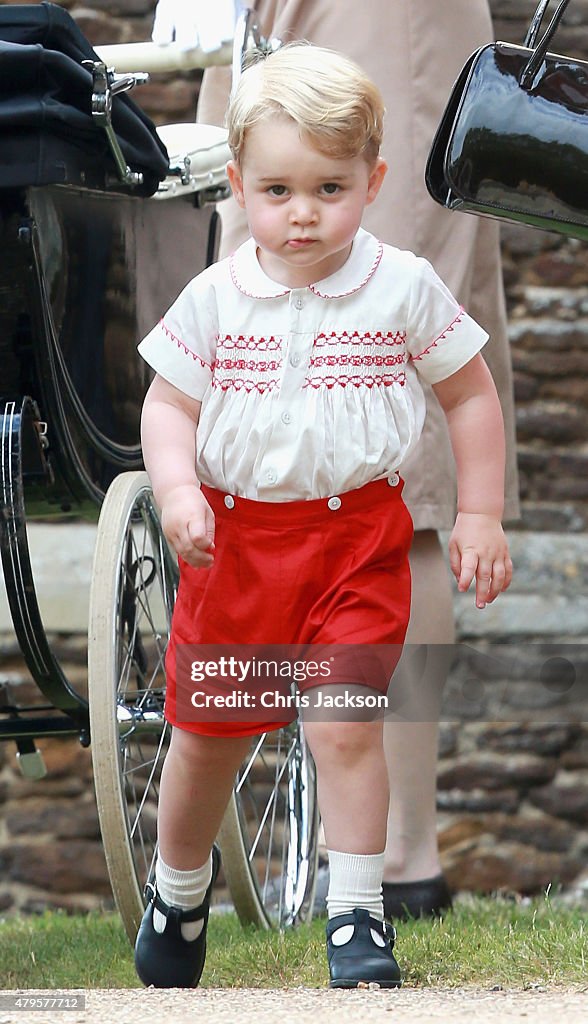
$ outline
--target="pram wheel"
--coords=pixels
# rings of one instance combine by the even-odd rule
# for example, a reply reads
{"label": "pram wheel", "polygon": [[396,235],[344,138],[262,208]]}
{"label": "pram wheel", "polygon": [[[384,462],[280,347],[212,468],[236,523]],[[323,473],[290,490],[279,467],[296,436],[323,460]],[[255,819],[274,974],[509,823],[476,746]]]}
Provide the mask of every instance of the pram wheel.
{"label": "pram wheel", "polygon": [[[95,789],[104,849],[113,893],[129,938],[133,943],[144,909],[143,887],[153,876],[156,856],[156,816],[160,774],[171,731],[163,716],[165,689],[164,661],[177,583],[177,563],[163,536],[148,477],[144,472],[121,473],[110,486],[102,506],[97,533],[90,599],[89,650],[89,695],[91,738]],[[288,727],[255,738],[250,754],[240,769],[219,836],[226,880],[240,921],[267,928],[286,927],[311,918],[316,873],[318,813],[314,764],[306,746],[299,720]]]}
{"label": "pram wheel", "polygon": [[318,850],[318,813],[315,766],[305,742],[301,722],[297,720],[290,725],[255,738],[250,754],[241,767],[219,836],[223,857],[224,869],[236,910],[242,923],[268,928],[284,928],[312,919]]}
{"label": "pram wheel", "polygon": [[133,943],[144,909],[143,887],[153,874],[156,852],[156,814],[160,774],[171,731],[163,716],[165,687],[164,660],[175,595],[177,567],[162,533],[146,472],[121,473],[110,486],[101,509],[95,550],[90,599],[88,667],[91,743],[97,804],[104,849],[113,893],[129,938]]}

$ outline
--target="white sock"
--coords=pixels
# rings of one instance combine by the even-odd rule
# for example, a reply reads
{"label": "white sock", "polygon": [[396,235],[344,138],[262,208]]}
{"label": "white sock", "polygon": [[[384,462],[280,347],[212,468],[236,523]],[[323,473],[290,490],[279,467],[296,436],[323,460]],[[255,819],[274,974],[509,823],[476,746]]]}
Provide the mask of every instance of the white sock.
{"label": "white sock", "polygon": [[[201,905],[212,878],[212,854],[202,866],[193,870],[179,870],[166,865],[160,854],[157,860],[155,876],[157,892],[165,903],[182,910],[191,910]],[[181,936],[188,941],[195,940],[202,931],[204,924],[202,920],[181,923]],[[166,916],[154,907],[153,925],[156,932],[163,933],[166,923]]]}
{"label": "white sock", "polygon": [[[326,901],[329,920],[337,915],[351,912],[355,908],[364,908],[375,918],[380,921],[384,919],[382,888],[382,881],[384,865],[384,853],[373,855],[351,854],[328,850],[329,864],[329,886]],[[331,941],[336,945],[345,944],[353,935],[353,925],[348,925],[336,930]],[[374,939],[379,945],[384,945],[383,933],[377,935],[372,931]]]}

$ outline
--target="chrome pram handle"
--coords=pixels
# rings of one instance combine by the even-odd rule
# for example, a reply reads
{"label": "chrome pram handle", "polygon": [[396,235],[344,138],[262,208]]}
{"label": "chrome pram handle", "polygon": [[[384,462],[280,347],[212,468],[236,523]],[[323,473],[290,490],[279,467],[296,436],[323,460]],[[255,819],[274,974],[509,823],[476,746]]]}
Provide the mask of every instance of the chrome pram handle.
{"label": "chrome pram handle", "polygon": [[113,69],[109,69],[103,61],[83,60],[82,64],[92,75],[93,82],[92,87],[91,112],[93,120],[105,131],[120,180],[126,185],[134,187],[143,183],[144,177],[142,173],[132,171],[127,164],[112,124],[112,98],[119,93],[128,91],[136,85],[147,83],[149,76],[146,72],[138,72],[131,74],[116,74]]}

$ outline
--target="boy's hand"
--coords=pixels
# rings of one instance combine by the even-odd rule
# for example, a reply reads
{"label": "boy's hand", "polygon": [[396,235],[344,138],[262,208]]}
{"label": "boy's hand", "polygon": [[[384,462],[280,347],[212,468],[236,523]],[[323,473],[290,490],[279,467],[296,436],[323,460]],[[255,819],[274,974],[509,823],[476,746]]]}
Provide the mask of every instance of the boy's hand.
{"label": "boy's hand", "polygon": [[215,525],[214,514],[199,488],[193,485],[183,485],[175,488],[166,495],[161,517],[163,532],[175,551],[190,565],[196,568],[210,568],[214,560],[214,539]]}
{"label": "boy's hand", "polygon": [[458,516],[449,543],[450,566],[458,584],[459,591],[466,592],[475,576],[476,582],[476,607],[482,609],[510,585],[512,577],[512,566],[507,543],[500,521],[495,516],[484,514],[460,512]]}

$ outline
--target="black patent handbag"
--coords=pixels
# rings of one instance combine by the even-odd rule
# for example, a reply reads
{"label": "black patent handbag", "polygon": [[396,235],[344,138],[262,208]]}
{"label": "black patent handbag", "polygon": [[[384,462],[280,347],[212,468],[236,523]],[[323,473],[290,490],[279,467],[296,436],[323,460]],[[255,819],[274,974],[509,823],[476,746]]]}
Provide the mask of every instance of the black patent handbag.
{"label": "black patent handbag", "polygon": [[481,47],[467,61],[454,86],[427,160],[425,179],[431,197],[448,209],[485,215],[588,239],[588,62],[549,52],[548,48],[570,0],[560,0],[549,25],[538,42],[542,21],[550,0],[540,0],[522,46],[498,41]]}

